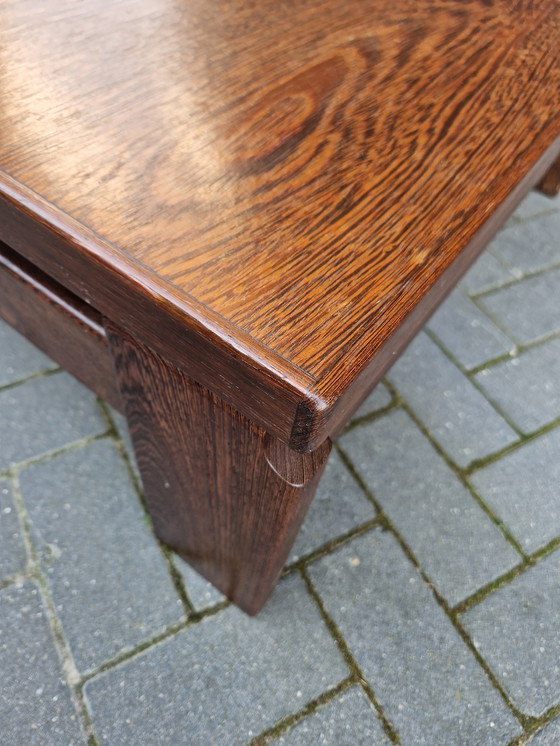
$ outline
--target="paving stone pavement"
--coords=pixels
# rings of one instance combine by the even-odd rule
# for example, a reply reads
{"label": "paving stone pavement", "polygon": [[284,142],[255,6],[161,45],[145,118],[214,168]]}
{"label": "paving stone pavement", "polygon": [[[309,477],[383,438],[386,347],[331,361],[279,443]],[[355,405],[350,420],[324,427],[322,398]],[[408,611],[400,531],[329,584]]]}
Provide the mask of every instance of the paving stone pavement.
{"label": "paving stone pavement", "polygon": [[141,506],[141,491],[124,420],[5,325],[0,326],[0,746],[85,746],[217,745],[354,746],[400,744],[404,746],[549,746],[560,743],[560,202],[531,193],[378,388],[366,400],[336,444],[318,493],[275,593],[261,614],[250,620],[156,540]]}

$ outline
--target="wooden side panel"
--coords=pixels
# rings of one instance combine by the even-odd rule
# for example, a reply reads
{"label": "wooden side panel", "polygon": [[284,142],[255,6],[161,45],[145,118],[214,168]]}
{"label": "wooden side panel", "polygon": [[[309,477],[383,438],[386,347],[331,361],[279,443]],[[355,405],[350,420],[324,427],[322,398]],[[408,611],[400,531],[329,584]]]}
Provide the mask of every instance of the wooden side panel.
{"label": "wooden side panel", "polygon": [[539,191],[550,197],[555,197],[560,191],[560,157],[559,157],[545,175],[539,183],[537,187]]}
{"label": "wooden side panel", "polygon": [[171,366],[158,355],[107,320],[105,326],[114,357],[115,368],[144,486],[147,506],[159,538],[176,551],[247,613],[254,614],[261,608],[275,584],[309,505],[330,451],[330,440],[324,443],[312,454],[295,453],[210,392]]}
{"label": "wooden side panel", "polygon": [[59,364],[117,409],[121,409],[121,400],[115,383],[110,353],[100,315],[93,309],[46,276],[6,246],[0,243],[0,317],[22,334]]}

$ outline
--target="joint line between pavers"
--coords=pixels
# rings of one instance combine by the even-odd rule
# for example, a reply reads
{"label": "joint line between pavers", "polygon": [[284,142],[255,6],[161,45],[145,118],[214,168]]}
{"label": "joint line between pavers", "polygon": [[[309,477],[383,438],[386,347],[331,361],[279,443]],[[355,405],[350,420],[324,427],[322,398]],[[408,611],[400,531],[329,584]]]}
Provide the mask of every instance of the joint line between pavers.
{"label": "joint line between pavers", "polygon": [[[500,695],[510,711],[522,725],[527,721],[527,717],[517,709],[508,697],[506,692],[486,662],[479,653],[474,644],[460,623],[457,615],[435,588],[434,584],[422,568],[413,552],[389,519],[385,516],[386,527],[395,537],[406,556],[419,573],[425,583],[431,591],[436,601],[450,620],[458,634],[473,654],[475,658],[484,671],[491,683]],[[353,468],[351,460],[348,456],[344,454],[348,464]],[[305,570],[301,571],[305,577]]]}
{"label": "joint line between pavers", "polygon": [[386,734],[394,744],[401,744],[399,736],[393,725],[387,717],[371,686],[362,672],[351,652],[349,646],[341,632],[331,616],[327,611],[319,594],[308,575],[304,567],[299,570],[309,593],[315,602],[326,626],[336,643],[356,681],[361,687],[376,711]]}
{"label": "joint line between pavers", "polygon": [[35,547],[31,537],[31,522],[23,498],[18,473],[11,473],[10,478],[14,501],[22,529],[22,536],[27,556],[29,573],[35,581],[39,589],[43,606],[53,641],[61,666],[82,731],[89,746],[98,746],[98,741],[90,714],[86,705],[80,683],[80,676],[76,666],[53,600],[48,585],[47,579],[42,571]]}
{"label": "joint line between pavers", "polygon": [[524,729],[524,732],[519,736],[514,738],[507,746],[525,746],[530,738],[560,715],[560,704],[557,704],[548,709],[544,714],[538,717],[530,717]]}
{"label": "joint line between pavers", "polygon": [[161,543],[155,533],[152,521],[147,510],[143,487],[132,464],[131,458],[119,433],[107,405],[101,398],[97,396],[97,402],[103,417],[108,425],[108,434],[112,439],[117,447],[120,456],[124,463],[135,492],[140,503],[154,540],[165,560],[171,581],[180,600],[187,618],[196,617],[197,611],[190,599],[184,583],[172,560],[171,551]]}
{"label": "joint line between pavers", "polygon": [[490,369],[501,363],[506,362],[512,359],[521,357],[528,352],[546,344],[560,337],[560,328],[544,337],[540,337],[530,342],[522,344],[516,343],[515,351],[511,354],[506,353],[502,355],[485,362],[480,365],[468,370],[467,375],[470,378],[485,370]]}
{"label": "joint line between pavers", "polygon": [[351,675],[332,688],[324,692],[316,698],[308,702],[298,711],[283,718],[257,736],[251,739],[247,746],[266,746],[287,732],[295,725],[315,713],[318,709],[334,700],[341,694],[354,685],[358,683],[356,677]]}
{"label": "joint line between pavers", "polygon": [[[499,405],[495,402],[472,376],[472,372],[460,363],[460,362],[439,339],[436,334],[425,327],[424,331],[445,356],[446,356],[465,377],[467,381],[471,383],[505,421],[516,434],[520,437],[524,434],[511,419],[508,414],[503,411]],[[507,354],[501,358],[508,359],[513,356]]]}
{"label": "joint line between pavers", "polygon": [[56,368],[42,369],[22,378],[0,385],[0,393],[20,386],[30,381],[57,374],[62,372],[62,368],[58,367],[54,367]]}
{"label": "joint line between pavers", "polygon": [[354,527],[347,532],[336,537],[330,540],[314,550],[304,555],[285,567],[282,573],[282,577],[289,575],[303,567],[316,561],[347,543],[349,541],[365,534],[373,529],[384,525],[383,515],[379,514],[373,518]]}
{"label": "joint line between pavers", "polygon": [[436,601],[450,620],[458,634],[474,656],[478,663],[484,671],[491,683],[498,692],[506,705],[510,711],[519,722],[523,725],[526,720],[526,716],[518,710],[510,700],[505,690],[487,663],[477,649],[469,636],[460,623],[458,617],[453,611],[444,598],[440,595],[432,581],[420,566],[414,554],[410,548],[393,525],[389,521],[389,528],[392,532],[409,560],[416,568],[419,573],[426,584],[430,589]]}
{"label": "joint line between pavers", "polygon": [[494,580],[480,588],[471,595],[456,605],[451,611],[455,614],[461,614],[475,606],[497,590],[515,579],[540,562],[540,561],[560,548],[560,536],[555,538],[531,554],[525,556],[525,558],[521,563]]}
{"label": "joint line between pavers", "polygon": [[[470,470],[472,464],[463,469],[454,462],[440,445],[433,437],[427,428],[410,405],[402,399],[402,407],[407,413],[419,429],[429,441],[433,447],[463,485],[501,532],[504,537],[523,558],[526,556],[519,544],[504,524],[490,509],[480,498],[469,483],[467,477],[471,473]],[[490,454],[485,461],[486,464],[492,456],[496,459],[502,455],[504,455],[522,442],[520,441],[493,454]]]}
{"label": "joint line between pavers", "polygon": [[[507,230],[511,227],[536,221],[543,217],[555,214],[560,210],[560,208],[554,206],[552,207],[544,208],[538,212],[521,218],[514,213],[509,218],[510,225],[504,225],[500,230],[500,232]],[[549,199],[556,200],[557,196]]]}
{"label": "joint line between pavers", "polygon": [[[476,292],[468,295],[478,307],[494,321],[492,314],[485,309],[479,306],[478,301],[483,298],[514,286],[522,281],[542,276],[549,272],[560,269],[560,262],[555,262],[551,264],[535,270],[530,270],[525,272],[521,271],[518,275],[500,285],[501,286],[481,290],[480,292]],[[491,255],[496,259],[508,270],[512,272],[512,267],[505,264],[496,254]],[[511,339],[511,331],[509,335]]]}
{"label": "joint line between pavers", "polygon": [[443,342],[436,333],[426,326],[423,329],[424,333],[429,337],[440,350],[465,376],[470,381],[472,377],[481,371],[500,363],[511,359],[517,356],[522,347],[509,336],[507,337],[515,347],[511,352],[502,354],[488,360],[476,366],[469,368],[462,364]]}
{"label": "joint line between pavers", "polygon": [[560,426],[560,418],[558,418],[527,434],[523,434],[520,440],[507,446],[500,450],[490,454],[484,458],[475,460],[466,467],[460,471],[468,478],[474,473],[499,460],[505,456],[517,450],[527,443],[555,429]]}
{"label": "joint line between pavers", "polygon": [[85,672],[81,675],[80,686],[82,687],[89,681],[97,676],[115,668],[135,658],[151,648],[173,637],[179,633],[195,626],[204,619],[214,616],[223,611],[231,605],[230,601],[224,600],[195,614],[190,618],[186,618],[170,625],[162,631],[129,649],[120,652],[106,660],[96,667]]}
{"label": "joint line between pavers", "polygon": [[398,402],[391,390],[389,382],[384,379],[377,384],[383,383],[390,391],[391,395],[391,401],[383,407],[351,420],[343,429],[339,435],[343,435],[359,426],[363,424],[372,422],[383,416],[398,407]]}
{"label": "joint line between pavers", "polygon": [[366,498],[374,508],[376,512],[376,519],[380,521],[385,520],[385,514],[383,509],[379,502],[376,499],[355,467],[353,463],[342,447],[336,442],[332,445],[336,450],[341,458],[341,459],[353,478],[364,494]]}
{"label": "joint line between pavers", "polygon": [[93,442],[107,438],[110,434],[107,432],[102,432],[79,439],[66,444],[62,447],[50,450],[38,455],[11,464],[4,469],[0,471],[0,478],[8,478],[12,474],[18,474],[27,467],[41,463],[45,463],[65,453],[81,449]]}
{"label": "joint line between pavers", "polygon": [[[511,579],[536,563],[560,546],[560,536],[554,539],[531,554],[525,553],[520,544],[510,532],[504,522],[499,519],[482,499],[468,480],[469,469],[462,470],[449,459],[445,453],[432,438],[426,428],[399,395],[395,392],[400,404],[430,441],[436,450],[451,468],[460,481],[500,531],[505,538],[521,557],[521,563],[503,575],[502,580],[498,578],[477,591],[470,597],[457,605],[457,609],[463,610],[463,604],[469,602],[469,607],[477,603],[506,582],[511,572]],[[404,547],[404,542],[355,468],[350,458],[339,444],[334,443],[344,463],[366,496],[379,512],[377,518],[379,525],[383,525],[391,530]],[[498,457],[522,445],[519,443],[498,453]],[[414,557],[413,553],[409,550],[413,563],[424,576],[423,571]],[[541,435],[543,430],[549,430],[551,426],[546,426],[537,433]],[[496,461],[496,454],[488,460]],[[425,576],[426,582],[431,585],[431,581]],[[524,442],[536,436],[525,438]],[[479,598],[480,591],[484,594]],[[453,609],[454,614],[459,612]]]}
{"label": "joint line between pavers", "polygon": [[14,585],[20,585],[28,580],[33,580],[34,578],[33,573],[26,571],[17,572],[4,578],[0,579],[0,591],[7,589]]}

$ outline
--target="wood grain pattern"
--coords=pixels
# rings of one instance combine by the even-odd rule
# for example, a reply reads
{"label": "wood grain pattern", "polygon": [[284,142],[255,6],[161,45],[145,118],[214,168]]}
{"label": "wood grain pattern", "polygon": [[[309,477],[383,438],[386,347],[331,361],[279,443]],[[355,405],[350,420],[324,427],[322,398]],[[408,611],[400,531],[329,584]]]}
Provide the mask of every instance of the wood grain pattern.
{"label": "wood grain pattern", "polygon": [[[403,317],[399,325],[364,364],[349,355],[346,361],[346,370],[336,369],[316,386],[316,390],[327,393],[331,398],[332,406],[326,407],[320,412],[314,410],[309,413],[304,426],[307,447],[312,448],[322,441],[326,432],[331,437],[336,437],[347,423],[356,409],[385,374],[435,310],[449,294],[528,192],[550,168],[551,156],[551,152],[544,155],[495,209],[490,219],[485,222],[469,242],[433,284],[428,292]],[[296,442],[297,433],[294,429],[292,441]],[[382,330],[379,323],[376,330],[382,335]],[[360,371],[356,377],[351,374],[353,370]],[[357,353],[363,355],[363,349]]]}
{"label": "wood grain pattern", "polygon": [[59,364],[117,409],[121,409],[121,401],[114,377],[112,360],[101,318],[95,311],[16,254],[5,245],[0,243],[0,317],[12,326]]}
{"label": "wood grain pattern", "polygon": [[115,368],[144,486],[147,506],[158,537],[182,556],[248,614],[254,614],[260,609],[274,587],[311,500],[330,451],[330,442],[326,442],[313,454],[302,454],[291,451],[204,388],[175,369],[156,354],[110,322],[106,321],[107,334],[114,356]]}
{"label": "wood grain pattern", "polygon": [[191,376],[219,392],[224,399],[278,437],[289,440],[298,406],[312,385],[312,379],[270,351],[261,349],[256,342],[240,333],[234,335],[225,322],[209,309],[201,308],[194,303],[180,302],[176,291],[159,287],[156,279],[147,274],[140,280],[135,273],[135,265],[99,237],[94,238],[78,223],[43,201],[38,200],[29,189],[13,182],[0,173],[4,194],[0,194],[0,231],[12,247],[75,294],[106,316],[118,319],[119,323]]}
{"label": "wood grain pattern", "polygon": [[538,184],[538,189],[546,195],[550,197],[554,197],[560,193],[560,159],[559,157]]}
{"label": "wood grain pattern", "polygon": [[350,389],[372,385],[371,360],[386,353],[393,337],[466,247],[474,245],[499,205],[510,200],[529,171],[538,179],[560,151],[560,8],[558,0],[394,0],[319,0],[282,2],[121,0],[101,6],[93,0],[5,0],[0,9],[0,169],[0,237],[50,274],[260,424],[295,447],[307,450],[328,435],[335,412],[354,405]]}

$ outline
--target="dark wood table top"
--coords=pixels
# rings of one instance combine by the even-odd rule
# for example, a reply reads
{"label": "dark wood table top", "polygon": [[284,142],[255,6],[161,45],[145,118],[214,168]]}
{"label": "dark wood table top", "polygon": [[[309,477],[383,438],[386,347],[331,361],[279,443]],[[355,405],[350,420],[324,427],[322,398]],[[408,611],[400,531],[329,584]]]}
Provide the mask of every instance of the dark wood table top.
{"label": "dark wood table top", "polygon": [[208,0],[2,0],[0,18],[0,238],[196,378],[298,448],[309,448],[334,430],[344,414],[387,365],[399,346],[399,329],[419,326],[428,289],[437,300],[466,266],[459,255],[468,247],[471,259],[495,228],[489,219],[502,220],[560,151],[560,3],[556,0],[308,0],[217,1]]}

